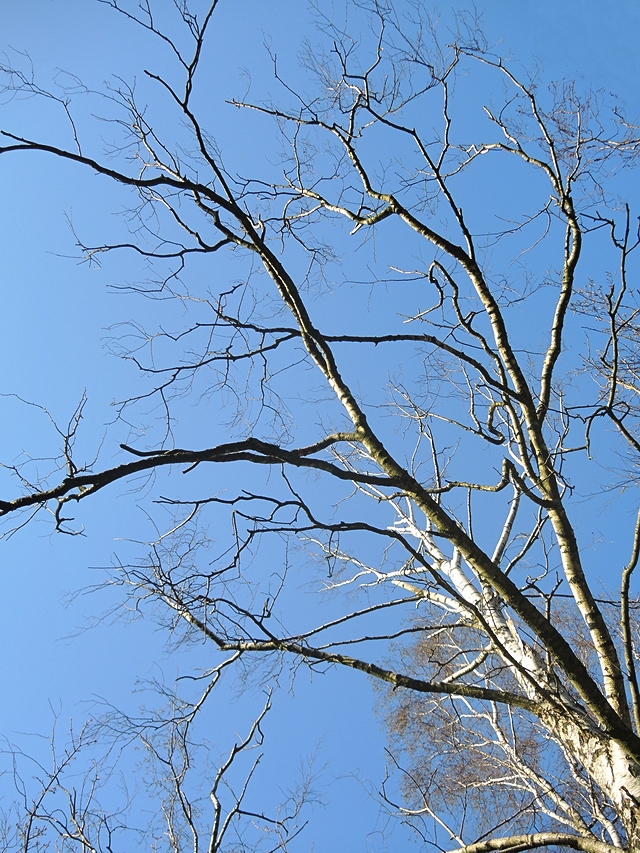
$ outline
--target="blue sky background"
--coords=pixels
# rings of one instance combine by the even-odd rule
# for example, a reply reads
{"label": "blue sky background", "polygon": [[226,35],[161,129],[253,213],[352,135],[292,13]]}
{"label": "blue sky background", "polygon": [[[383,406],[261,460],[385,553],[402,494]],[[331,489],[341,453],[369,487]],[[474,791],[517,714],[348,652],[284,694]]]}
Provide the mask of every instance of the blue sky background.
{"label": "blue sky background", "polygon": [[[69,164],[56,163],[42,155],[0,157],[0,350],[2,354],[0,458],[10,462],[24,453],[45,458],[57,451],[56,434],[43,413],[9,395],[38,403],[64,424],[87,388],[89,400],[80,448],[91,455],[113,413],[110,403],[125,396],[137,381],[132,367],[109,355],[104,342],[118,333],[112,327],[140,311],[140,301],[114,293],[107,285],[140,278],[145,270],[131,256],[115,255],[99,269],[78,263],[67,216],[89,244],[122,232],[122,216],[128,197],[107,182]],[[118,591],[69,597],[102,577],[94,568],[108,565],[121,540],[149,538],[147,522],[123,487],[83,505],[77,516],[87,535],[72,538],[53,534],[51,522],[44,516],[0,545],[1,598],[0,603],[0,733],[26,744],[23,733],[47,734],[55,714],[81,722],[98,696],[133,710],[140,697],[133,692],[137,679],[163,677],[169,680],[186,665],[207,665],[209,650],[195,648],[167,653],[163,633],[149,620],[95,620],[117,603]],[[360,850],[377,846],[378,807],[366,790],[378,786],[384,769],[384,737],[374,714],[372,688],[362,675],[334,671],[312,679],[303,671],[291,689],[279,692],[274,713],[265,726],[269,760],[258,788],[294,784],[299,761],[319,747],[320,785],[333,805],[330,812],[317,811],[301,848]],[[569,76],[618,96],[633,118],[638,114],[640,10],[636,2],[491,0],[479,6],[489,40],[527,67],[539,63],[544,80]],[[46,86],[57,68],[77,75],[87,86],[97,88],[114,76],[137,80],[145,92],[142,68],[166,68],[166,53],[152,40],[103,5],[87,0],[4,0],[0,5],[0,38],[7,51],[28,51],[39,83]],[[216,19],[215,76],[210,78],[202,108],[208,110],[217,140],[236,162],[258,157],[266,125],[224,104],[222,99],[245,93],[243,68],[250,68],[257,90],[265,86],[269,68],[262,43],[267,36],[294,75],[296,47],[311,29],[304,0],[222,0]],[[13,99],[0,106],[0,128],[41,139],[62,140],[65,130],[53,103]],[[254,690],[241,700],[235,691],[216,699],[214,736],[223,749],[261,703],[260,691]],[[80,105],[81,126],[97,153],[113,129],[92,121]],[[115,464],[117,440],[127,437],[120,427],[110,434],[101,457],[103,464]],[[162,321],[164,306],[147,302],[143,309]],[[0,497],[11,497],[8,479],[0,477]],[[441,4],[445,19],[451,6]]]}

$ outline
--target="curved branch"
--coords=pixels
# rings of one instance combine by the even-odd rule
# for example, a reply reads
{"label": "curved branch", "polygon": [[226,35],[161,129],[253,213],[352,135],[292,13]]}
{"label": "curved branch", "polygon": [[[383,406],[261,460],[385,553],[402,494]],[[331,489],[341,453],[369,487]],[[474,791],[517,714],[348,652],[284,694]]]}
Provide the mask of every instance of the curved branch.
{"label": "curved branch", "polygon": [[494,853],[494,851],[504,851],[504,853],[519,853],[523,851],[542,847],[557,846],[583,851],[583,853],[620,853],[620,848],[601,841],[591,836],[582,836],[560,832],[542,832],[525,835],[516,835],[492,839],[454,849],[449,853]]}
{"label": "curved branch", "polygon": [[78,501],[110,484],[136,474],[169,465],[189,465],[187,471],[202,463],[244,461],[268,465],[291,464],[297,467],[314,468],[331,474],[339,479],[391,488],[396,485],[390,478],[343,469],[332,463],[321,459],[309,458],[309,455],[325,448],[338,441],[354,439],[353,434],[334,434],[313,445],[296,450],[289,450],[252,438],[242,441],[223,444],[204,450],[193,450],[175,449],[163,451],[138,451],[126,445],[120,445],[123,449],[139,458],[135,461],[93,473],[76,473],[67,477],[59,484],[51,488],[32,492],[10,501],[0,500],[0,517],[30,506],[43,505],[52,500],[64,501],[73,500]]}

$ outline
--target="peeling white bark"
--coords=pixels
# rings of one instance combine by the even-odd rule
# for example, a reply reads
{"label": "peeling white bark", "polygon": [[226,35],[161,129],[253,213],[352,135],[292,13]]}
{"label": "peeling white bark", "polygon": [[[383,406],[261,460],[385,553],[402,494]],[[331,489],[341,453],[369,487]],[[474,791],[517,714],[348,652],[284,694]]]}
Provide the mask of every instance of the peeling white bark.
{"label": "peeling white bark", "polygon": [[[417,540],[433,562],[434,568],[444,576],[459,595],[461,601],[411,584],[411,576],[393,579],[393,583],[411,591],[445,610],[465,613],[465,604],[469,604],[466,613],[480,612],[497,640],[497,649],[527,696],[541,702],[544,709],[539,718],[554,740],[578,763],[609,800],[619,816],[626,830],[628,850],[640,850],[640,767],[618,743],[608,736],[588,714],[557,681],[542,658],[523,638],[516,625],[505,613],[504,605],[491,588],[486,588],[470,566],[463,562],[459,551],[455,548],[450,559],[439,548],[429,530],[420,529],[412,513],[396,505],[397,521],[393,528]],[[516,494],[495,550],[495,555],[502,555],[518,504]],[[544,846],[552,842],[585,850],[595,849],[583,834],[582,841],[541,841],[533,846]],[[612,846],[593,840],[596,847],[614,849],[622,842],[614,832]],[[557,704],[548,701],[549,694],[558,698]],[[463,672],[472,671],[475,666],[469,665]],[[485,849],[501,849],[499,845]]]}

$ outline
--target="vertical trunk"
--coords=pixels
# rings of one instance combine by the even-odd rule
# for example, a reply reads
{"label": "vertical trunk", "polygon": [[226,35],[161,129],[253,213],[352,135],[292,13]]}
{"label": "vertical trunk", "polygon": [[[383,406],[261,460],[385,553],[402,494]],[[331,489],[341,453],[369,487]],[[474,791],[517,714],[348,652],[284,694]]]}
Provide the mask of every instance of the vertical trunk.
{"label": "vertical trunk", "polygon": [[640,853],[640,765],[624,751],[618,743],[607,736],[593,723],[568,712],[563,714],[553,707],[542,715],[542,720],[552,735],[583,767],[586,772],[609,799],[620,819],[627,837],[627,850]]}

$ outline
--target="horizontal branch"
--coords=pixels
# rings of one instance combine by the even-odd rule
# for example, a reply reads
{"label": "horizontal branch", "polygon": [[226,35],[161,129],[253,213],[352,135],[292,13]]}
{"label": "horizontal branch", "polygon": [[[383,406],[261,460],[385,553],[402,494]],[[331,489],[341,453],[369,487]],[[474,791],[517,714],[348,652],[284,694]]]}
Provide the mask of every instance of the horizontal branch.
{"label": "horizontal branch", "polygon": [[518,853],[522,851],[551,846],[565,847],[590,853],[620,853],[620,848],[601,841],[591,836],[582,836],[560,832],[543,832],[531,834],[510,836],[491,839],[457,848],[449,853],[494,853],[494,851],[504,851],[504,853]]}
{"label": "horizontal branch", "polygon": [[140,451],[123,444],[121,448],[138,457],[136,461],[126,463],[98,472],[78,473],[67,477],[58,485],[51,488],[32,492],[10,501],[0,500],[0,517],[31,506],[43,505],[52,500],[62,501],[79,500],[119,480],[167,465],[187,465],[189,470],[201,463],[242,461],[270,465],[285,464],[324,471],[341,480],[385,487],[393,487],[398,485],[389,477],[346,470],[326,460],[310,458],[309,454],[314,453],[342,440],[353,440],[353,434],[336,433],[313,445],[295,450],[290,450],[253,438],[238,442],[233,442],[202,450],[175,449],[163,451]]}
{"label": "horizontal branch", "polygon": [[[340,343],[371,344],[376,346],[387,343],[419,343],[431,345],[457,358],[473,367],[482,377],[488,385],[513,399],[520,400],[521,396],[516,390],[493,376],[485,365],[462,349],[454,346],[435,336],[425,333],[399,333],[382,335],[348,334],[328,334],[318,331],[318,333],[326,343]],[[299,329],[287,326],[277,327],[266,327],[247,322],[242,322],[235,318],[224,315],[223,319],[235,328],[250,330],[263,335],[269,335],[281,334],[287,337],[278,339],[278,343],[294,338],[299,338],[303,336]],[[179,368],[164,368],[164,373]],[[224,357],[228,357],[225,352]]]}
{"label": "horizontal branch", "polygon": [[535,713],[538,708],[538,703],[522,695],[511,692],[456,682],[435,682],[418,679],[380,667],[376,664],[342,654],[291,643],[286,645],[283,650],[303,657],[353,668],[393,685],[394,689],[401,688],[423,693],[449,695],[498,703],[520,708]]}
{"label": "horizontal branch", "polygon": [[357,670],[393,685],[394,689],[402,688],[426,694],[447,695],[498,703],[521,708],[537,715],[541,709],[540,703],[521,694],[457,682],[441,682],[427,681],[380,667],[376,664],[336,652],[312,647],[295,640],[284,640],[272,635],[261,622],[262,629],[270,638],[262,641],[254,640],[227,640],[215,633],[211,626],[200,619],[182,603],[163,595],[164,602],[205,636],[216,644],[221,651],[254,652],[260,653],[281,652],[292,654],[304,659],[318,661],[329,664],[337,664]]}
{"label": "horizontal branch", "polygon": [[374,336],[360,335],[324,335],[326,342],[346,343],[350,342],[357,343],[370,343],[376,346],[383,343],[413,342],[430,344],[456,357],[475,368],[490,386],[515,399],[520,400],[522,395],[502,382],[493,377],[483,364],[459,348],[450,345],[435,336],[423,333],[424,334],[391,334]]}
{"label": "horizontal branch", "polygon": [[140,189],[149,189],[167,187],[192,193],[203,197],[227,211],[241,218],[238,207],[215,191],[209,186],[193,181],[182,175],[178,178],[161,174],[152,178],[147,178],[131,176],[105,166],[92,158],[65,149],[31,140],[0,129],[0,135],[15,141],[16,145],[0,146],[0,155],[13,152],[28,151],[47,153],[89,167],[99,174],[110,178],[121,184]]}

